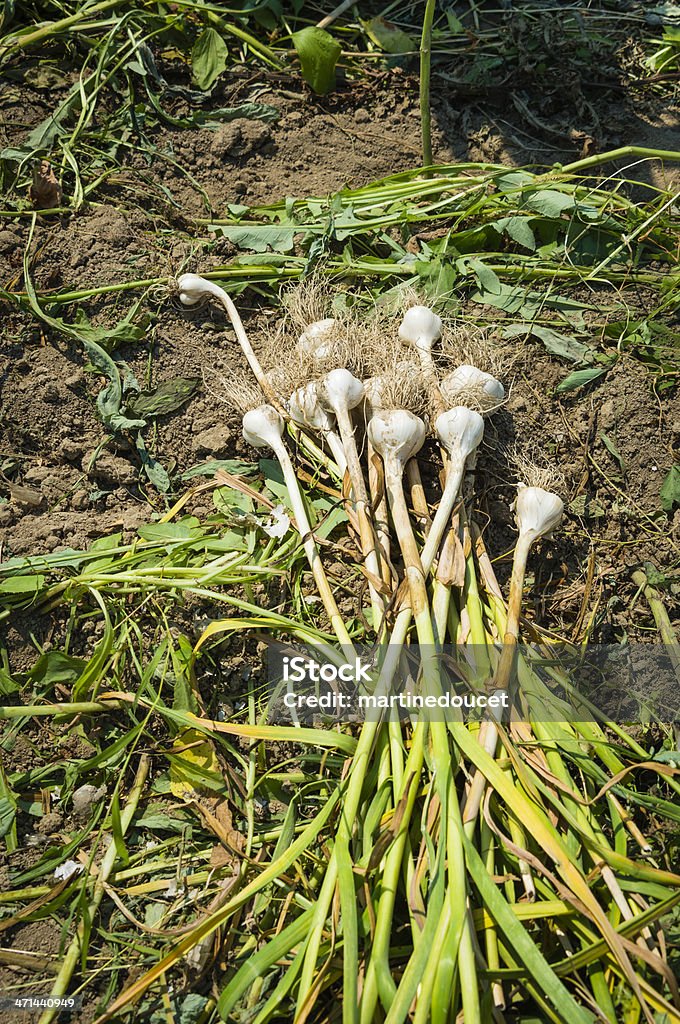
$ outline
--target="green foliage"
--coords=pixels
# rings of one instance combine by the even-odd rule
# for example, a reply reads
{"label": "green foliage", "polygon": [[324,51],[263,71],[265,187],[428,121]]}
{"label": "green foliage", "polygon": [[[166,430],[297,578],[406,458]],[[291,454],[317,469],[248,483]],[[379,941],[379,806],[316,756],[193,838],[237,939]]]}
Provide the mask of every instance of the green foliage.
{"label": "green foliage", "polygon": [[210,90],[216,81],[227,67],[228,49],[226,43],[222,37],[215,29],[208,27],[198,37],[193,48],[191,57],[193,78],[200,90]]}
{"label": "green foliage", "polygon": [[292,38],[293,43],[300,60],[303,78],[316,94],[325,95],[334,88],[336,77],[335,69],[341,53],[341,47],[327,31],[314,27],[307,27],[295,33]]}

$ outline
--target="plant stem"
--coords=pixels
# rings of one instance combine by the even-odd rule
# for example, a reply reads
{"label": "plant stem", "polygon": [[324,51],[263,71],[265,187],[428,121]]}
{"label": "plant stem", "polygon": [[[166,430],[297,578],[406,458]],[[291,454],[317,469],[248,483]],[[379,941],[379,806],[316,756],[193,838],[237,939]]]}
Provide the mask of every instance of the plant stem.
{"label": "plant stem", "polygon": [[674,161],[680,161],[680,151],[660,150],[630,145],[618,148],[601,154],[597,154],[557,168],[563,173],[574,173],[612,161],[632,156],[642,159],[654,159]]}
{"label": "plant stem", "polygon": [[431,130],[430,86],[431,74],[431,53],[432,29],[435,7],[435,0],[427,0],[424,14],[420,50],[420,104],[422,143],[423,167],[427,168],[433,165]]}

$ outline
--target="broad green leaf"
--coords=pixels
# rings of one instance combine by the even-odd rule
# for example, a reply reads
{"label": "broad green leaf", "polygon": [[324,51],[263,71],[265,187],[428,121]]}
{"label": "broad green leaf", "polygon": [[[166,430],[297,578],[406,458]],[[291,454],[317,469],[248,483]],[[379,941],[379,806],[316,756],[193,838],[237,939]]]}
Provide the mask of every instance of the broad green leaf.
{"label": "broad green leaf", "polygon": [[197,1024],[204,1019],[204,1011],[209,997],[195,993],[189,993],[183,998],[178,1010],[174,1011],[175,1018],[178,1024]]}
{"label": "broad green leaf", "polygon": [[32,682],[36,685],[36,689],[42,694],[58,683],[73,685],[81,676],[88,664],[85,660],[67,655],[60,651],[53,650],[44,653],[38,658],[29,675]]}
{"label": "broad green leaf", "polygon": [[143,539],[151,541],[172,542],[195,540],[203,534],[199,521],[192,516],[177,522],[157,523],[146,524],[138,529],[138,534]]}
{"label": "broad green leaf", "polygon": [[133,310],[122,320],[112,327],[98,327],[91,324],[83,309],[79,308],[74,323],[70,325],[80,339],[96,343],[109,352],[113,352],[121,343],[134,343],[142,340],[145,336],[148,325],[148,316],[137,323],[132,323]]}
{"label": "broad green leaf", "polygon": [[217,471],[221,469],[232,475],[245,476],[251,476],[258,470],[255,465],[237,460],[209,460],[203,463],[192,467],[181,476],[183,480],[191,479],[197,476],[214,476]]}
{"label": "broad green leaf", "polygon": [[625,472],[626,466],[623,457],[613,441],[604,432],[600,432],[599,436],[607,449],[617,462],[623,472]]}
{"label": "broad green leaf", "polygon": [[541,215],[552,218],[559,218],[563,212],[575,209],[575,201],[573,197],[564,193],[553,190],[539,190],[524,195],[525,205]]}
{"label": "broad green leaf", "polygon": [[126,416],[121,410],[123,399],[123,387],[117,365],[108,353],[96,342],[83,338],[83,343],[92,366],[108,378],[109,383],[98,395],[96,401],[97,409],[100,417],[105,426],[113,432],[125,429],[145,426],[145,421],[140,419],[133,419]]}
{"label": "broad green leaf", "polygon": [[253,250],[259,253],[263,253],[269,250],[281,253],[288,253],[293,250],[295,233],[299,233],[299,229],[294,226],[264,225],[251,224],[253,225],[211,225],[209,229],[223,235],[240,248]]}
{"label": "broad green leaf", "polygon": [[196,729],[188,729],[181,732],[176,738],[173,745],[173,753],[168,754],[170,762],[170,788],[173,795],[181,799],[191,799],[204,790],[214,791],[224,787],[224,783],[212,742],[204,735]]}
{"label": "broad green leaf", "polygon": [[170,413],[180,408],[193,394],[198,384],[198,378],[176,377],[163,382],[151,391],[141,392],[133,397],[127,404],[127,409],[134,414],[147,419]]}
{"label": "broad green leaf", "polygon": [[292,40],[301,63],[302,76],[315,93],[325,95],[334,88],[336,79],[335,71],[336,65],[341,53],[341,47],[327,31],[316,27],[307,27],[293,34]]}
{"label": "broad green leaf", "polygon": [[41,589],[44,584],[45,578],[40,575],[28,575],[12,577],[0,583],[0,594],[27,594],[36,593]]}
{"label": "broad green leaf", "polygon": [[680,505],[680,464],[675,464],[664,479],[661,489],[660,494],[661,505],[665,512],[671,513],[675,505]]}
{"label": "broad green leaf", "polygon": [[209,90],[225,69],[228,55],[228,48],[223,38],[215,29],[208,27],[203,31],[194,44],[191,57],[193,78],[200,90]]}
{"label": "broad green leaf", "polygon": [[498,295],[502,294],[503,286],[496,273],[484,263],[480,260],[471,258],[468,262],[469,267],[472,268],[483,292],[487,292],[493,295]]}
{"label": "broad green leaf", "polygon": [[233,516],[234,512],[247,513],[253,513],[253,499],[249,496],[231,487],[225,485],[217,488],[213,492],[213,503],[217,510],[228,517]]}
{"label": "broad green leaf", "polygon": [[373,43],[389,54],[401,54],[418,52],[418,45],[414,39],[395,24],[381,17],[377,16],[367,21],[361,21],[362,26]]}
{"label": "broad green leaf", "polygon": [[581,362],[592,353],[590,348],[570,335],[565,335],[546,327],[542,327],[531,323],[513,325],[504,330],[503,337],[510,338],[520,336],[524,334],[529,334],[536,337],[542,342],[549,353],[576,362]]}
{"label": "broad green leaf", "polygon": [[500,232],[506,233],[511,239],[520,245],[532,251],[536,250],[536,239],[528,218],[520,216],[510,216],[493,222],[488,226],[494,228]]}
{"label": "broad green leaf", "polygon": [[608,367],[603,367],[592,367],[575,371],[570,374],[557,385],[555,392],[558,394],[572,391],[591,383],[607,373]]}

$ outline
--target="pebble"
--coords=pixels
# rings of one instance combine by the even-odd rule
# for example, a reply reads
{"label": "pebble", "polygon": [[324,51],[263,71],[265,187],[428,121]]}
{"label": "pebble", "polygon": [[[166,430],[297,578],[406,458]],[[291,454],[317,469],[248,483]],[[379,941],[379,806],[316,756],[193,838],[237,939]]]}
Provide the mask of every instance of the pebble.
{"label": "pebble", "polygon": [[197,455],[211,455],[217,457],[228,454],[228,448],[231,435],[229,428],[221,424],[209,428],[196,435],[192,440],[192,451]]}

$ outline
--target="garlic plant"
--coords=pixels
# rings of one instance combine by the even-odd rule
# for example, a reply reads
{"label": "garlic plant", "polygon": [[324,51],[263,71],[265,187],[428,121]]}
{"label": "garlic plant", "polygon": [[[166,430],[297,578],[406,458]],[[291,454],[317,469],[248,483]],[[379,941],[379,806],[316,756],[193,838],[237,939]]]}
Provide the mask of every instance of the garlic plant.
{"label": "garlic plant", "polygon": [[371,517],[371,508],[357,448],[351,412],[360,405],[364,397],[364,387],[362,382],[346,369],[339,368],[329,372],[318,384],[317,394],[321,407],[335,414],[347,464],[347,470],[352,488],[362,550],[369,575],[369,587],[374,616],[374,626],[379,626],[383,608],[383,603],[377,588],[381,579],[381,564]]}
{"label": "garlic plant", "polygon": [[432,392],[432,400],[437,412],[443,411],[444,407],[433,357],[432,350],[434,343],[440,339],[442,330],[442,322],[438,315],[427,307],[420,305],[415,305],[408,309],[405,313],[399,328],[399,338],[403,344],[416,350],[419,359],[423,374]]}
{"label": "garlic plant", "polygon": [[428,573],[434,559],[451,516],[464,476],[466,461],[478,447],[483,437],[484,427],[482,416],[473,410],[463,406],[459,406],[441,414],[435,422],[435,431],[440,442],[448,456],[445,487],[434,519],[421,555],[424,573]]}
{"label": "garlic plant", "polygon": [[352,642],[325,573],[307,515],[294,468],[282,439],[285,422],[274,407],[265,404],[245,413],[243,420],[243,438],[254,447],[268,447],[272,449],[281,467],[299,533],[318,589],[333,628],[341,645],[352,650]]}
{"label": "garlic plant", "polygon": [[335,416],[322,407],[318,398],[318,382],[312,380],[306,385],[295,390],[288,401],[288,410],[292,420],[299,426],[308,428],[321,434],[330,450],[342,477],[347,467],[345,451],[341,439],[335,430],[336,424]]}
{"label": "garlic plant", "polygon": [[325,318],[325,319],[311,323],[300,336],[298,340],[298,346],[302,352],[319,361],[326,359],[332,354],[332,336],[337,323],[336,318]]}
{"label": "garlic plant", "polygon": [[226,291],[213,282],[191,273],[187,273],[180,276],[177,280],[180,302],[186,306],[195,306],[211,297],[216,298],[225,310],[231,322],[244,355],[263,393],[276,408],[283,412],[279,397],[272,387],[251,345],[237,309]]}

